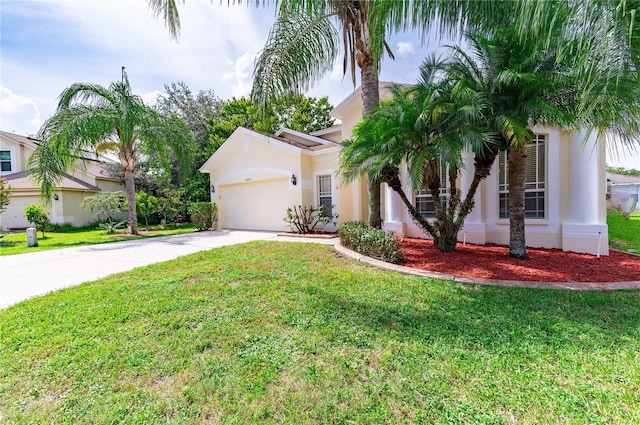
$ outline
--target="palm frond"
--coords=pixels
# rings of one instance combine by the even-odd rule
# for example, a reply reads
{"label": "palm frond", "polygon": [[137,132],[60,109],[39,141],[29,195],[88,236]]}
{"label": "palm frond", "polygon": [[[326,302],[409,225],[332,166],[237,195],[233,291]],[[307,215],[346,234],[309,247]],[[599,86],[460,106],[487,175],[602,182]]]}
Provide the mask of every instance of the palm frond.
{"label": "palm frond", "polygon": [[339,35],[327,16],[311,16],[306,14],[285,12],[279,14],[275,23],[271,30],[264,48],[256,60],[251,97],[260,104],[264,105],[272,98],[288,94],[294,94],[306,92],[327,71],[331,69],[338,52]]}

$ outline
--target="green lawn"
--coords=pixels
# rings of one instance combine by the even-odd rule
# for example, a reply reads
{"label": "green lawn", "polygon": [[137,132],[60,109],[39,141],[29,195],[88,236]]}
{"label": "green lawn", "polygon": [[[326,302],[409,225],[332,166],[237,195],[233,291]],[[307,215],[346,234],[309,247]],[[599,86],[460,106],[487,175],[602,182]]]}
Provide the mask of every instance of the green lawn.
{"label": "green lawn", "polygon": [[106,234],[104,230],[98,229],[75,229],[70,232],[61,233],[45,232],[44,239],[41,232],[38,232],[38,247],[27,247],[26,242],[26,232],[5,235],[0,241],[0,255],[9,255],[63,248],[67,248],[76,246],[98,244],[118,241],[170,235],[192,232],[196,229],[190,225],[181,225],[178,229],[155,230],[144,232],[138,236],[127,235],[122,229],[115,234]]}
{"label": "green lawn", "polygon": [[640,424],[640,291],[586,293],[492,287],[472,287],[381,271],[337,256],[329,246],[261,241],[208,251],[116,275],[28,301],[0,311],[0,423],[147,424],[307,424],[392,424],[399,423],[534,424],[551,423]]}
{"label": "green lawn", "polygon": [[628,250],[632,250],[632,252],[640,253],[640,213],[637,212],[632,214],[629,219],[625,219],[623,215],[619,211],[613,210],[609,210],[607,214],[607,221],[609,233],[609,241],[612,248],[626,251]]}

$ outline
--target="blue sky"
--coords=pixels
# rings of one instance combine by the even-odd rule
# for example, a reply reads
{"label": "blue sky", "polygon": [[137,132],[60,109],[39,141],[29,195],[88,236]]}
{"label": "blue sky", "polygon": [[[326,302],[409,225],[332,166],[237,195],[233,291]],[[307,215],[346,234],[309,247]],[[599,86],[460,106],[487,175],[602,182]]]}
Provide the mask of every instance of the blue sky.
{"label": "blue sky", "polygon": [[[126,66],[133,90],[150,102],[171,82],[183,81],[194,91],[212,89],[223,99],[249,95],[254,58],[263,46],[274,18],[274,9],[219,5],[217,1],[191,0],[180,6],[182,29],[179,42],[172,41],[161,20],[153,18],[145,0],[84,1],[80,0],[1,0],[1,75],[2,129],[25,134],[35,134],[42,122],[54,111],[56,98],[64,88],[75,82],[88,82],[106,85],[119,79],[121,66]],[[403,34],[389,39],[397,60],[384,59],[381,79],[400,82],[415,82],[419,64],[430,51],[415,36]],[[341,59],[333,71],[320,81],[308,94],[316,97],[327,96],[335,106],[354,89],[350,77],[343,78]]]}
{"label": "blue sky", "polygon": [[[3,0],[0,4],[1,23],[0,43],[0,126],[2,130],[25,134],[35,134],[40,126],[54,111],[57,97],[63,89],[76,82],[87,82],[106,85],[119,79],[121,66],[126,66],[133,90],[151,104],[164,90],[164,85],[182,80],[194,91],[212,89],[222,99],[249,95],[254,58],[263,46],[274,18],[273,9],[249,7],[245,5],[221,6],[217,0],[188,0],[180,8],[182,30],[179,42],[172,41],[162,22],[152,17],[145,0]],[[425,46],[418,35],[404,33],[389,36],[388,41],[397,59],[384,58],[381,70],[381,80],[409,83],[416,82],[420,62],[440,44],[432,41]],[[331,103],[336,105],[354,89],[349,76],[343,78],[341,57],[333,71],[327,75],[307,94],[315,97],[328,96]],[[640,169],[640,155],[628,160],[620,160],[620,165]]]}

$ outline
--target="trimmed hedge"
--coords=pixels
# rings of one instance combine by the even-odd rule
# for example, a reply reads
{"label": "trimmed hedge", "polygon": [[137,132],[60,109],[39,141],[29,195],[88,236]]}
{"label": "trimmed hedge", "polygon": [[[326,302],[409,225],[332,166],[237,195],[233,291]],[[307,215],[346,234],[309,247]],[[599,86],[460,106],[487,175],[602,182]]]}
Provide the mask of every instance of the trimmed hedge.
{"label": "trimmed hedge", "polygon": [[387,262],[392,263],[401,263],[404,259],[401,250],[401,240],[392,232],[374,228],[369,228],[368,224],[362,221],[351,221],[341,224],[338,233],[342,245],[361,254]]}
{"label": "trimmed hedge", "polygon": [[213,228],[215,223],[217,225],[218,212],[216,204],[211,202],[198,202],[190,204],[189,211],[192,224],[199,230],[207,230]]}

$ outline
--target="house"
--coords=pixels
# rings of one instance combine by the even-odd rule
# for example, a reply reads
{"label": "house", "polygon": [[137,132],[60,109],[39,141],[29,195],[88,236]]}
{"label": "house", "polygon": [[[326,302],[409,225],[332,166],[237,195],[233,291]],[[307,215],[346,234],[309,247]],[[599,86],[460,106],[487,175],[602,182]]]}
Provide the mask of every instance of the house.
{"label": "house", "polygon": [[[338,223],[353,220],[368,220],[368,195],[366,177],[347,184],[338,175],[340,141],[351,137],[354,125],[362,118],[362,103],[359,88],[332,111],[332,115],[341,121],[341,125],[307,135],[284,128],[272,136],[243,128],[238,128],[200,170],[210,174],[211,199],[218,204],[220,228],[283,231],[288,230],[283,219],[287,207],[295,205],[333,205],[338,216]],[[569,251],[608,255],[608,234],[606,220],[606,190],[604,141],[585,131],[569,132],[555,128],[538,126],[533,129],[537,137],[529,147],[525,207],[527,244],[532,247],[558,248]],[[490,175],[480,186],[475,196],[475,208],[467,218],[459,235],[461,241],[480,244],[509,244],[509,222],[507,214],[508,193],[506,162],[504,152],[494,164]],[[410,237],[429,237],[414,222],[397,194],[383,184],[382,209],[385,228]],[[433,213],[433,201],[430,195],[412,188],[405,175],[401,175],[407,194],[411,194],[415,206],[427,217]],[[458,183],[463,192],[468,188],[473,176],[473,166],[468,166],[463,171]],[[388,94],[391,85],[383,82],[380,89],[381,96]],[[465,155],[465,164],[473,164],[473,155],[469,151]],[[446,198],[446,186],[441,196]]]}
{"label": "house", "polygon": [[[35,139],[0,130],[0,165],[1,173],[11,188],[10,202],[6,210],[0,216],[0,226],[10,229],[21,229],[31,226],[24,216],[24,208],[29,204],[42,202],[40,195],[41,188],[34,180],[32,175],[26,168],[27,161],[36,148]],[[87,164],[85,170],[78,169],[73,175],[66,175],[55,189],[51,205],[47,207],[51,223],[70,223],[75,226],[84,226],[95,220],[91,213],[79,207],[83,200],[102,191],[120,191],[125,189],[122,181],[110,177],[102,163],[92,162]]]}
{"label": "house", "polygon": [[610,186],[611,204],[616,207],[620,207],[624,212],[631,212],[631,208],[635,208],[636,211],[640,211],[640,177],[627,175],[618,174],[607,172],[606,175],[608,185]]}

